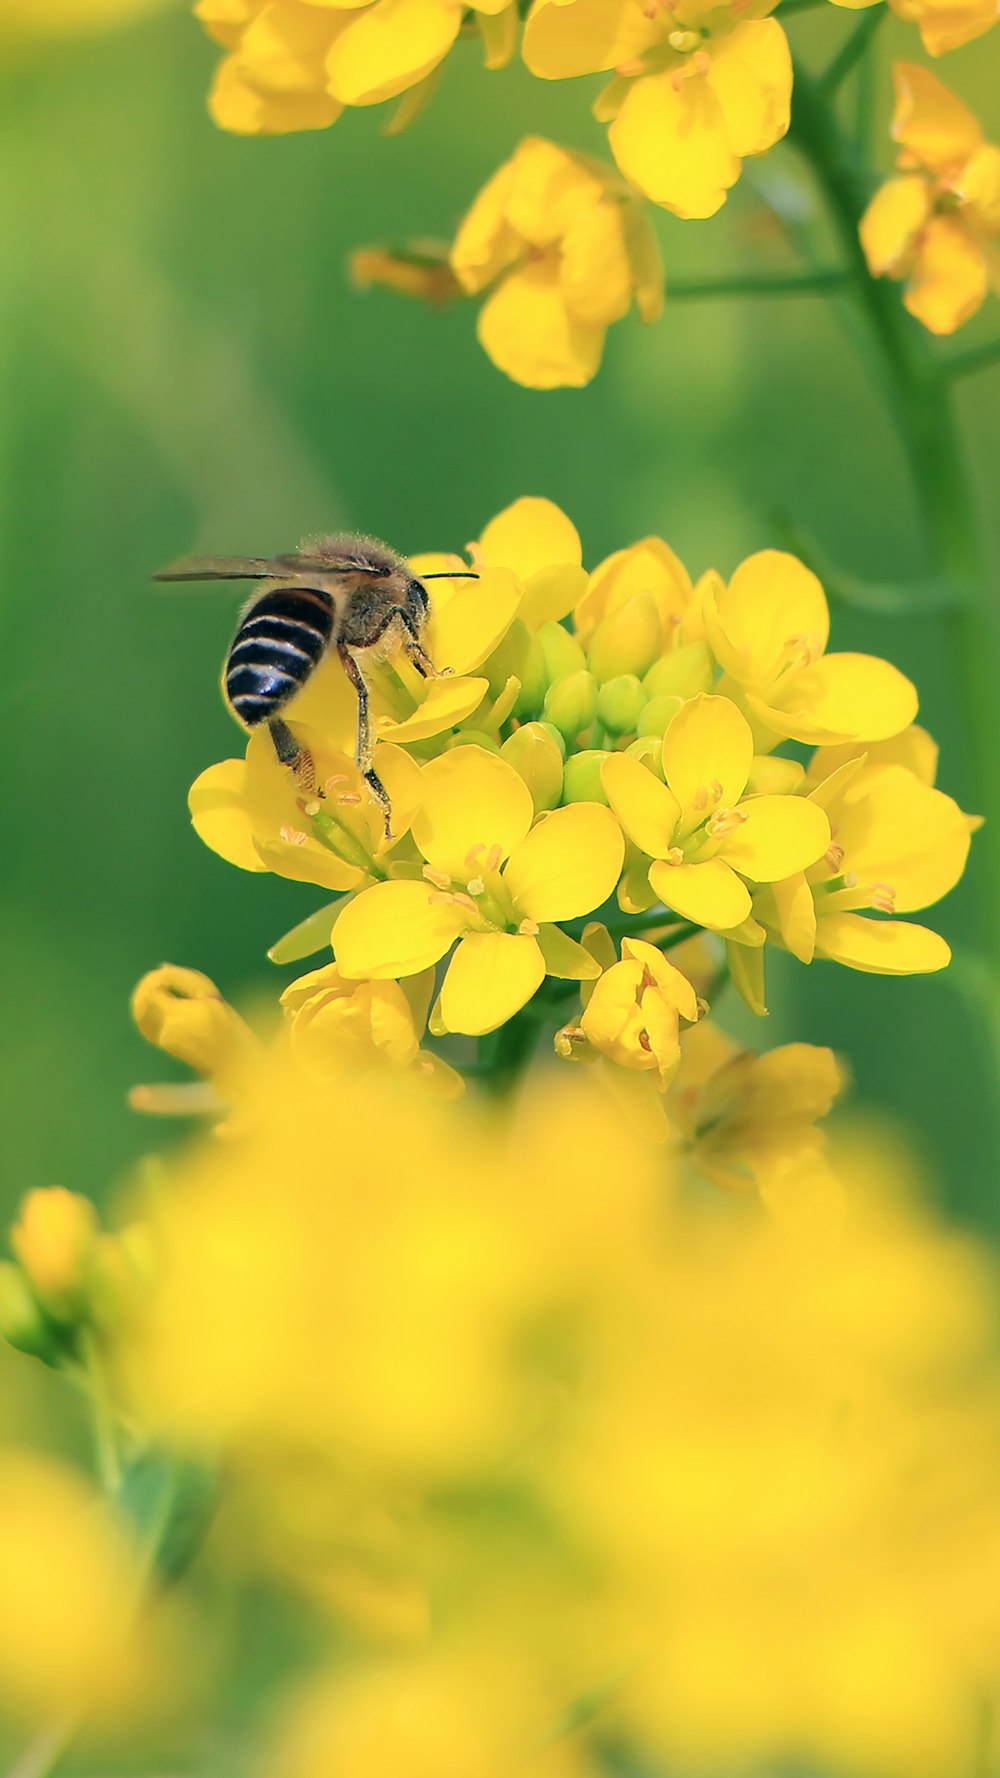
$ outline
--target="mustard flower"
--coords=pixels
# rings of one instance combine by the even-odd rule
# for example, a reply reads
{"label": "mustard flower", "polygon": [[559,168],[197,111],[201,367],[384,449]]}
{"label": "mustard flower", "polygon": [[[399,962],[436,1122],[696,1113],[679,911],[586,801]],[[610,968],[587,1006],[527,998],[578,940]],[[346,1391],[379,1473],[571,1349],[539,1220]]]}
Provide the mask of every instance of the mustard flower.
{"label": "mustard flower", "polygon": [[99,1243],[99,1224],[95,1209],[87,1198],[57,1186],[30,1191],[21,1204],[18,1221],[10,1232],[11,1247],[35,1297],[45,1314],[57,1321],[71,1323],[79,1317],[86,1303]]}
{"label": "mustard flower", "polygon": [[401,128],[430,95],[440,66],[458,37],[468,10],[482,34],[487,65],[496,67],[508,60],[516,48],[517,10],[511,0],[474,0],[469,8],[458,0],[281,0],[199,0],[194,10],[208,31],[229,53],[218,69],[211,100],[212,115],[221,127],[241,133],[272,133],[325,127],[335,121],[346,106],[365,106],[404,96],[391,127]]}
{"label": "mustard flower", "polygon": [[[985,33],[998,21],[997,0],[889,0],[889,4],[898,17],[918,25],[924,47],[931,56],[937,56],[962,45]],[[877,0],[833,0],[837,4],[856,10],[878,2]]]}
{"label": "mustard flower", "polygon": [[950,334],[977,312],[998,277],[996,239],[1000,231],[1000,148],[985,142],[977,118],[930,71],[915,64],[896,63],[893,70],[896,98],[891,135],[901,146],[896,160],[901,173],[884,184],[871,200],[860,225],[862,243],[872,275],[904,279],[903,304],[931,333]]}
{"label": "mustard flower", "polygon": [[504,760],[474,745],[442,754],[421,769],[422,803],[412,833],[424,861],[421,878],[374,885],[346,906],[337,921],[333,946],[342,975],[355,979],[396,979],[422,971],[441,958],[459,941],[440,992],[441,1028],[474,1035],[491,1031],[513,1016],[531,997],[548,973],[576,980],[598,971],[588,954],[557,923],[589,913],[613,893],[625,850],[618,824],[605,806],[583,803],[551,812],[533,825],[533,798],[518,773]]}
{"label": "mustard flower", "polygon": [[404,979],[363,982],[345,980],[336,964],[329,964],[298,979],[285,990],[280,999],[288,1021],[292,1055],[311,1077],[327,1083],[344,1072],[363,1075],[388,1068],[412,1071],[420,1077],[420,1085],[446,1097],[460,1095],[464,1088],[463,1078],[441,1059],[420,1047],[433,995],[434,971],[429,969]]}
{"label": "mustard flower", "polygon": [[905,974],[938,971],[950,962],[950,947],[936,931],[895,917],[932,905],[956,885],[965,867],[973,823],[951,798],[933,787],[934,750],[904,737],[861,752],[844,749],[818,750],[804,786],[808,799],[826,811],[832,839],[825,855],[809,869],[755,892],[754,913],[772,938],[805,962],[823,956],[866,973]]}
{"label": "mustard flower", "polygon": [[130,1101],[136,1110],[168,1115],[205,1111],[217,1112],[242,1099],[261,1060],[261,1047],[253,1032],[209,978],[198,971],[167,964],[143,976],[132,995],[132,1015],[144,1038],[204,1077],[200,1083],[163,1083],[132,1088]]}
{"label": "mustard flower", "polygon": [[709,573],[702,584],[702,607],[708,641],[724,674],[722,687],[740,700],[754,728],[758,751],[766,752],[780,737],[817,745],[855,740],[878,741],[900,732],[916,717],[917,699],[913,685],[890,663],[862,654],[826,654],[830,620],[826,596],[816,576],[791,554],[767,549],[746,559],[727,583]]}
{"label": "mustard flower", "polygon": [[597,162],[537,137],[528,137],[485,185],[460,227],[449,255],[453,273],[470,296],[489,292],[478,319],[478,339],[493,362],[515,381],[534,389],[588,384],[599,368],[608,326],[624,317],[635,299],[643,321],[657,320],[663,304],[663,274],[656,237],[630,192]]}
{"label": "mustard flower", "polygon": [[534,0],[525,25],[523,55],[533,74],[554,80],[603,71],[614,75],[595,105],[596,116],[610,124],[609,141],[619,168],[629,182],[651,200],[681,216],[704,218],[716,213],[739,176],[743,157],[763,153],[786,133],[789,122],[792,79],[791,57],[783,28],[768,14],[771,0],[756,0],[750,5],[717,4],[714,0],[678,0],[672,6],[640,8],[630,0]]}
{"label": "mustard flower", "polygon": [[625,1068],[655,1073],[661,1091],[669,1084],[681,1062],[680,1036],[682,1021],[694,1024],[701,1013],[697,996],[690,981],[652,944],[636,937],[622,940],[620,960],[612,963],[594,983],[585,984],[585,998],[579,1029],[594,1047]]}
{"label": "mustard flower", "polygon": [[666,730],[662,745],[663,782],[637,758],[615,752],[604,762],[602,777],[607,796],[630,839],[649,861],[648,876],[651,889],[666,907],[708,929],[722,931],[740,926],[751,914],[752,900],[747,883],[780,879],[790,875],[789,860],[796,858],[801,871],[821,857],[831,841],[824,811],[795,796],[746,794],[754,750],[750,726],[735,704],[725,697],[701,694],[685,703]]}
{"label": "mustard flower", "polygon": [[4,0],[0,10],[0,41],[9,36],[19,39],[45,40],[64,35],[81,35],[92,30],[107,29],[135,17],[140,17],[163,7],[167,0]]}

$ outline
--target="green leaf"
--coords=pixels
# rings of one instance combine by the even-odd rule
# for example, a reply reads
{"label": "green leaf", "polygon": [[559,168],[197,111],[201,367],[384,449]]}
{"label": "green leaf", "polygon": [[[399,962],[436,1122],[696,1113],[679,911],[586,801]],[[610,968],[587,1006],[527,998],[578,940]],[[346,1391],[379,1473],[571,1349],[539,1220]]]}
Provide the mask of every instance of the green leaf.
{"label": "green leaf", "polygon": [[141,1453],[127,1468],[116,1497],[119,1508],[130,1523],[149,1571],[167,1585],[177,1580],[185,1572],[201,1548],[218,1504],[219,1486],[217,1471],[207,1465],[183,1458],[154,1446]]}

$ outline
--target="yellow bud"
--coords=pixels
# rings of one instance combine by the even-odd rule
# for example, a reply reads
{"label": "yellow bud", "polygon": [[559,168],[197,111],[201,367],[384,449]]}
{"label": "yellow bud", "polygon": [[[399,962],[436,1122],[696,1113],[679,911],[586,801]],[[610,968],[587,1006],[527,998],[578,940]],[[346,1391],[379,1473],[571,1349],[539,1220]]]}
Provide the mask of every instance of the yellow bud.
{"label": "yellow bud", "polygon": [[100,1232],[96,1210],[87,1198],[58,1187],[31,1190],[22,1202],[19,1220],[11,1232],[11,1246],[34,1293],[44,1310],[59,1321],[73,1322],[85,1308],[91,1269]]}
{"label": "yellow bud", "polygon": [[147,1040],[213,1080],[237,1071],[250,1059],[254,1046],[254,1037],[238,1013],[225,1001],[212,981],[198,971],[166,964],[144,976],[133,993],[132,1012],[138,1028]]}
{"label": "yellow bud", "polygon": [[652,592],[642,591],[634,595],[602,619],[591,642],[589,653],[590,668],[599,682],[603,683],[622,674],[645,675],[661,651],[663,640],[662,619]]}
{"label": "yellow bud", "polygon": [[636,724],[639,736],[663,737],[667,727],[681,708],[685,700],[677,696],[662,695],[650,699],[645,705]]}
{"label": "yellow bud", "polygon": [[649,698],[672,695],[688,698],[711,690],[714,680],[714,667],[711,654],[705,641],[698,641],[665,653],[651,666],[644,679],[644,688]]}
{"label": "yellow bud", "polygon": [[0,1263],[0,1334],[11,1346],[24,1353],[38,1358],[51,1365],[57,1364],[61,1354],[58,1332],[41,1310],[22,1271],[11,1263]]}
{"label": "yellow bud", "polygon": [[574,754],[567,760],[564,770],[563,803],[586,802],[598,802],[607,805],[608,801],[601,779],[601,767],[609,755],[607,750],[593,749]]}
{"label": "yellow bud", "polygon": [[592,674],[582,669],[550,686],[545,698],[544,717],[557,728],[567,742],[571,741],[593,722],[596,713],[597,687]]}
{"label": "yellow bud", "polygon": [[134,1223],[118,1233],[101,1235],[96,1246],[91,1273],[89,1307],[96,1322],[104,1328],[115,1328],[128,1321],[140,1307],[156,1277],[156,1269],[152,1232],[148,1224]]}
{"label": "yellow bud", "polygon": [[557,745],[551,726],[534,722],[520,726],[503,744],[500,750],[502,756],[520,775],[531,793],[536,814],[556,807],[560,800],[563,784],[563,756],[561,738]]}
{"label": "yellow bud", "polygon": [[610,734],[621,736],[635,731],[640,714],[647,700],[639,679],[633,674],[623,674],[607,681],[598,691],[597,714],[599,720]]}
{"label": "yellow bud", "polygon": [[557,621],[548,621],[537,630],[537,639],[544,658],[547,684],[551,685],[586,669],[587,661],[582,648],[574,636]]}

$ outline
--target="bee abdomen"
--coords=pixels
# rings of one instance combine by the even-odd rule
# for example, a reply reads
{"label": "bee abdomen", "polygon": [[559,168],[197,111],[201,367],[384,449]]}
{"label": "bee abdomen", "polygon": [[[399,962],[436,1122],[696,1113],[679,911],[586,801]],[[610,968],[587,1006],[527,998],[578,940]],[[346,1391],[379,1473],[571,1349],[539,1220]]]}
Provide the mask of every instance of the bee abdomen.
{"label": "bee abdomen", "polygon": [[273,717],[308,680],[329,644],[333,622],[333,606],[329,596],[318,589],[287,587],[264,592],[247,610],[231,646],[225,669],[225,692],[236,716],[249,728]]}

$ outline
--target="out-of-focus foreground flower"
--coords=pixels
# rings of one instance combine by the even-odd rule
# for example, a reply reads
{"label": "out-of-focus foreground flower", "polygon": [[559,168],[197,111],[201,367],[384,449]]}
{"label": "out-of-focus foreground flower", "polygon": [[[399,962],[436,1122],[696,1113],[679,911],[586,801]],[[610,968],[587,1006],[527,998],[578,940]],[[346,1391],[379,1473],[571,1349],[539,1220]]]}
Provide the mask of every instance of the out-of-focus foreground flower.
{"label": "out-of-focus foreground flower", "polygon": [[903,303],[933,334],[951,334],[979,310],[990,288],[1000,289],[1000,148],[985,142],[979,120],[930,71],[912,63],[894,64],[896,102],[891,134],[900,147],[896,162],[901,171],[875,194],[861,223],[861,238],[872,275],[904,279]]}
{"label": "out-of-focus foreground flower", "polygon": [[[924,48],[933,56],[941,55],[982,35],[996,24],[999,16],[996,0],[888,0],[892,10],[901,18],[918,25]],[[837,4],[853,10],[880,3],[880,0],[832,0]]]}
{"label": "out-of-focus foreground flower", "polygon": [[[348,1075],[320,1096],[291,1059],[273,1060],[252,1131],[202,1145],[161,1172],[150,1208],[154,1276],[103,1345],[122,1448],[133,1464],[146,1448],[223,1468],[216,1538],[201,1560],[268,1584],[276,1611],[308,1610],[307,1665],[271,1675],[269,1769],[303,1778],[526,1772],[605,1778],[626,1762],[645,1770],[771,1764],[794,1757],[860,1775],[963,1770],[985,1694],[996,1684],[1000,1612],[1000,1411],[994,1283],[980,1255],[905,1203],[814,1181],[805,1154],[789,1171],[779,1217],[691,1191],[628,1117],[575,1073],[538,1083],[505,1109],[432,1101],[395,1078]],[[20,1458],[0,1469],[0,1690],[15,1688],[50,1630],[67,1694],[89,1680],[76,1620],[54,1620],[68,1577],[97,1564],[85,1617],[99,1659],[115,1619],[116,1564],[68,1484],[38,1480]],[[721,1169],[762,1148],[820,1081],[792,1055],[778,1068],[740,1064],[710,1097],[693,1077],[685,1087],[692,1137]],[[18,1593],[16,1576],[32,1574],[26,1513],[61,1554],[51,1585]]]}
{"label": "out-of-focus foreground flower", "polygon": [[162,9],[179,0],[0,0],[0,44],[9,36],[21,41],[74,35],[104,28]]}

